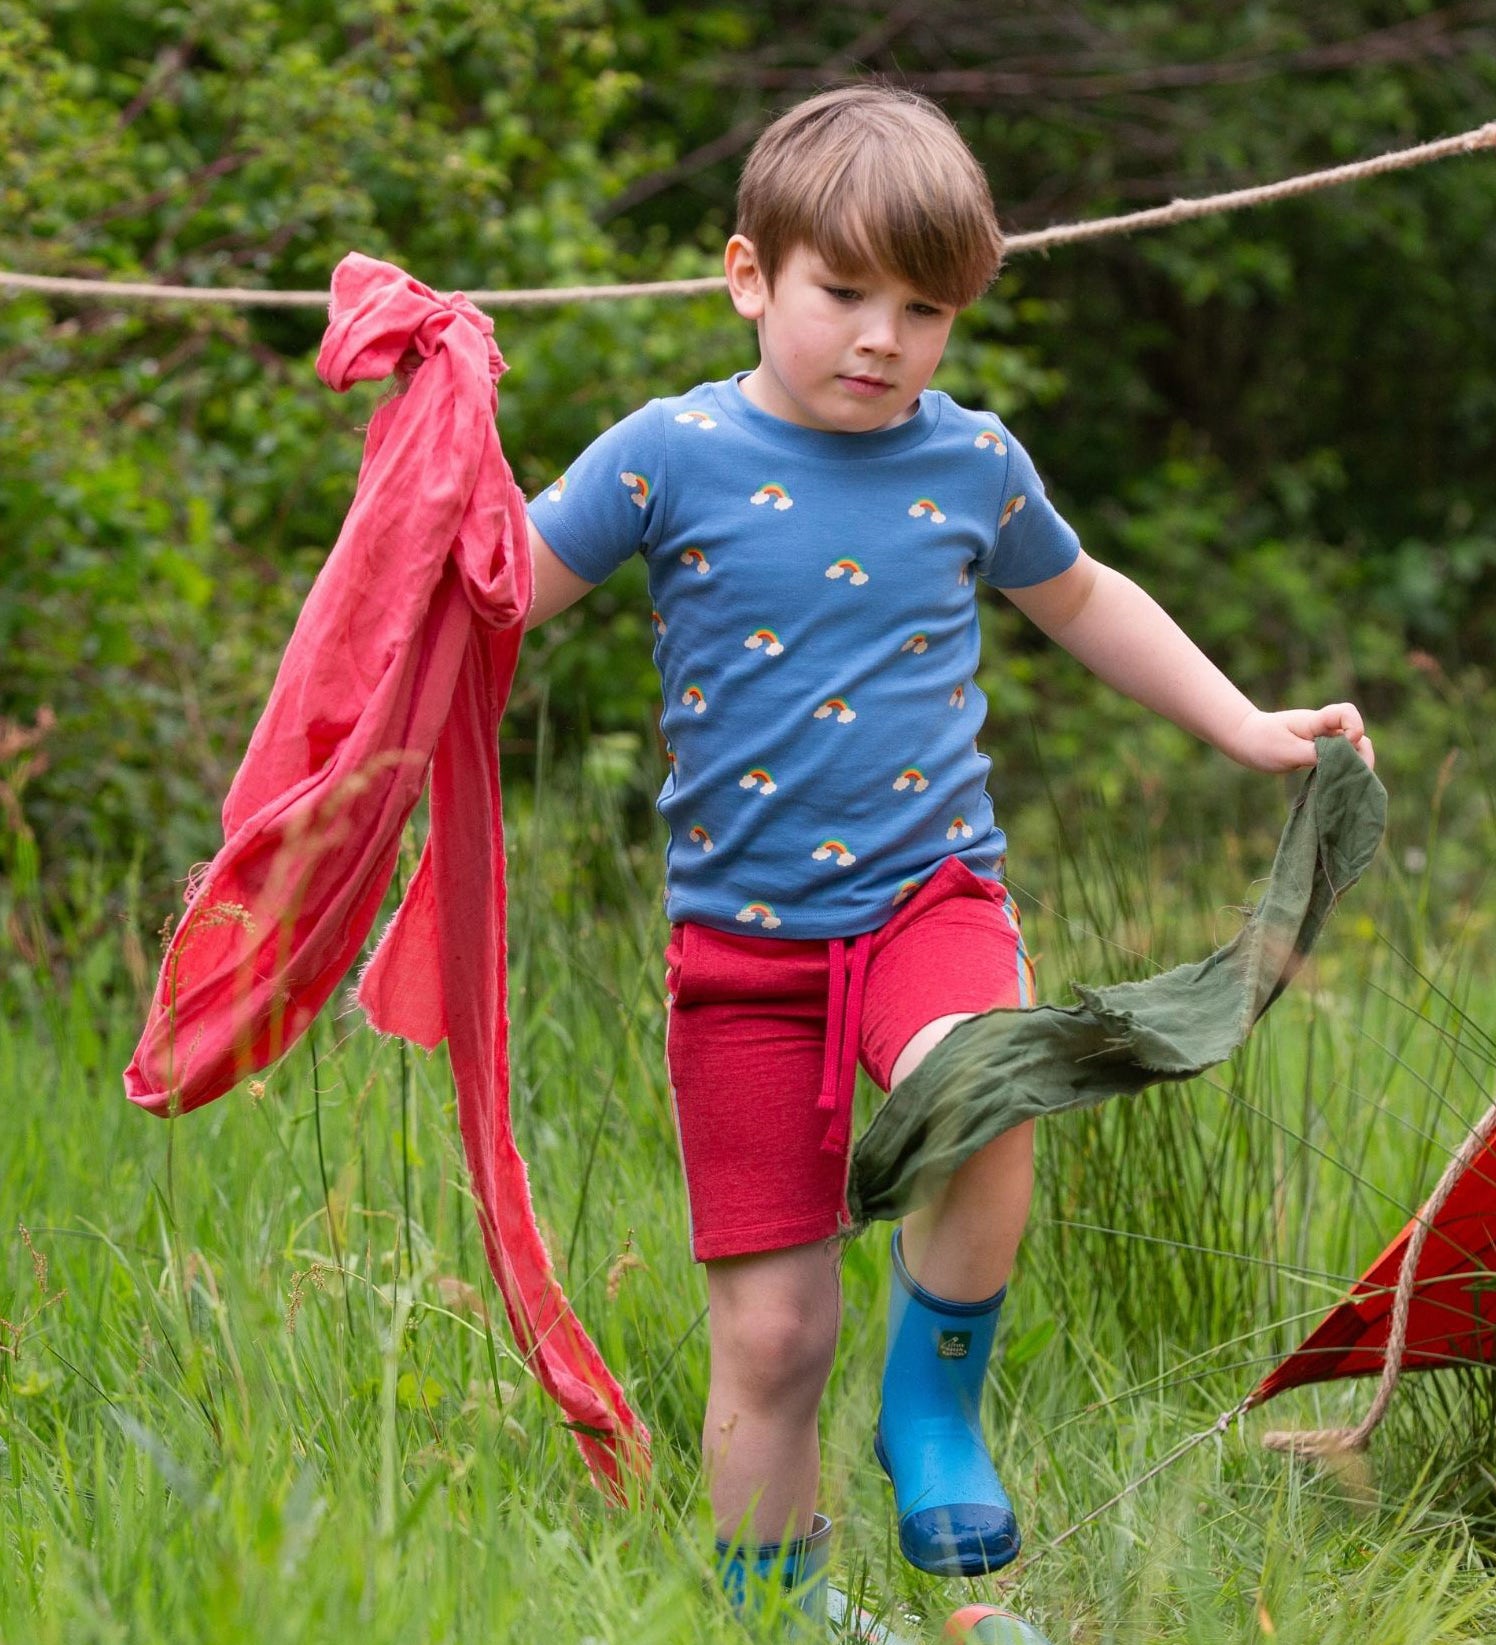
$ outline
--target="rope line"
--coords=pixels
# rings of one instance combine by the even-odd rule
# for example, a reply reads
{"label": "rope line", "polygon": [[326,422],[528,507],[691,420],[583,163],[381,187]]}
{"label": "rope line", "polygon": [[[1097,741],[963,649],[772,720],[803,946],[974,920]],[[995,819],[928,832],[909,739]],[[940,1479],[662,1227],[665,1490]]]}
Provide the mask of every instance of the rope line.
{"label": "rope line", "polygon": [[[1462,133],[1366,159],[1265,184],[1193,199],[1179,198],[1163,206],[1015,235],[1006,239],[1007,252],[1018,254],[1151,229],[1267,204],[1460,155],[1496,149],[1496,120]],[[262,307],[325,307],[329,297],[326,290],[272,290],[236,287],[211,288],[38,275],[0,269],[0,290],[31,291],[102,301],[151,301]],[[536,307],[631,298],[693,296],[725,290],[726,281],[721,275],[667,281],[474,291],[465,294],[475,303],[488,308]]]}
{"label": "rope line", "polygon": [[1112,1496],[1092,1509],[1051,1540],[1021,1559],[1018,1564],[1003,1572],[999,1580],[1007,1584],[1044,1556],[1058,1548],[1087,1525],[1172,1466],[1207,1440],[1224,1436],[1249,1408],[1249,1401],[1244,1399],[1236,1406],[1224,1412],[1208,1427],[1183,1440],[1151,1467],[1125,1484]]}

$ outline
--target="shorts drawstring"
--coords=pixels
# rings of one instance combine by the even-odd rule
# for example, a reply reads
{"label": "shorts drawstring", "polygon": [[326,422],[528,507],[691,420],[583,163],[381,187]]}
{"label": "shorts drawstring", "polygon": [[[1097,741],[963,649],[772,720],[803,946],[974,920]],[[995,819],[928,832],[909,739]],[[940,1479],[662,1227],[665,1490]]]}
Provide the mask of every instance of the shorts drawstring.
{"label": "shorts drawstring", "polygon": [[821,1146],[823,1151],[841,1154],[849,1143],[866,978],[873,932],[867,932],[853,939],[849,948],[842,938],[833,938],[828,941],[828,992],[825,1048],[821,1086],[816,1105],[818,1110],[831,1112],[832,1117]]}

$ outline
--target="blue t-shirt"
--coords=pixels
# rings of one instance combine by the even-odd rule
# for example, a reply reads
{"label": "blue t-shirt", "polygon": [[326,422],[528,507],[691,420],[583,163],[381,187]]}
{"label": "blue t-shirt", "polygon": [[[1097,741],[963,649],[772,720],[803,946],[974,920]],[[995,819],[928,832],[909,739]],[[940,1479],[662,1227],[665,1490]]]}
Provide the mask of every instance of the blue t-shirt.
{"label": "blue t-shirt", "polygon": [[1075,562],[1079,540],[1049,502],[1029,456],[997,419],[927,390],[910,420],[871,434],[833,434],[792,424],[752,405],[733,378],[645,405],[601,436],[529,508],[537,530],[568,568],[597,584],[637,551],[647,559],[669,768],[657,805],[668,824],[666,911],[672,920],[789,938],[849,937],[877,927],[951,854],[985,877],[1000,877],[1007,843],[985,788],[990,762],[976,746],[987,703],[974,681],[980,647],[975,578],[1010,589],[1049,580]]}

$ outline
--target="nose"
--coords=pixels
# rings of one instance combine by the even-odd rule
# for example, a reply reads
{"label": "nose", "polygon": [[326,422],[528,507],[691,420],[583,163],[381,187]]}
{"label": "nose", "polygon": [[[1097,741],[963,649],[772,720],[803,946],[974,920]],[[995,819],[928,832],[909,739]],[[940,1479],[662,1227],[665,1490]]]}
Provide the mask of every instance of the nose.
{"label": "nose", "polygon": [[899,316],[896,309],[869,303],[863,310],[863,323],[857,346],[860,352],[887,358],[896,357],[901,351]]}

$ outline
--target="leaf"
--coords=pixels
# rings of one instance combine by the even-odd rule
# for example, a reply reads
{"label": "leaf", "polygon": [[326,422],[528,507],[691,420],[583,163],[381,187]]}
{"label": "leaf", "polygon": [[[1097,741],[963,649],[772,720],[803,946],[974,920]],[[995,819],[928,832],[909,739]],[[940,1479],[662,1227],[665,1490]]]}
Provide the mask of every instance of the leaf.
{"label": "leaf", "polygon": [[1007,1341],[1003,1351],[1003,1365],[1010,1370],[1017,1370],[1039,1356],[1055,1337],[1059,1329],[1058,1322],[1052,1318],[1047,1318]]}

